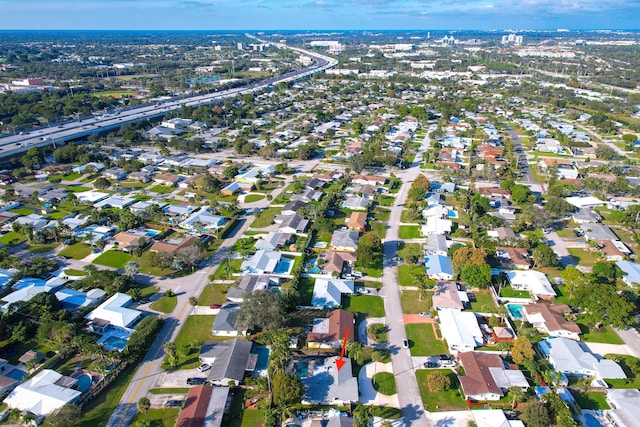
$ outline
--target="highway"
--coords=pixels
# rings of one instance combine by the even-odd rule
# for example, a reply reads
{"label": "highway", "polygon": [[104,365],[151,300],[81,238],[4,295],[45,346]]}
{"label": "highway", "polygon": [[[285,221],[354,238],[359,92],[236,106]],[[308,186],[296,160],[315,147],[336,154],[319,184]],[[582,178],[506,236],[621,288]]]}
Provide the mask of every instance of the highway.
{"label": "highway", "polygon": [[283,44],[276,44],[279,48],[290,49],[310,57],[315,61],[312,65],[301,70],[289,72],[279,76],[269,78],[260,82],[216,92],[185,97],[180,97],[165,101],[121,110],[115,113],[98,115],[60,123],[51,124],[47,126],[0,137],[0,159],[14,156],[27,151],[30,147],[40,147],[59,144],[94,134],[117,129],[123,125],[141,120],[158,118],[163,116],[167,113],[179,109],[183,106],[196,107],[216,104],[226,99],[262,90],[270,86],[283,82],[289,82],[305,78],[316,72],[323,71],[336,65],[338,61],[332,58],[302,49],[290,47]]}

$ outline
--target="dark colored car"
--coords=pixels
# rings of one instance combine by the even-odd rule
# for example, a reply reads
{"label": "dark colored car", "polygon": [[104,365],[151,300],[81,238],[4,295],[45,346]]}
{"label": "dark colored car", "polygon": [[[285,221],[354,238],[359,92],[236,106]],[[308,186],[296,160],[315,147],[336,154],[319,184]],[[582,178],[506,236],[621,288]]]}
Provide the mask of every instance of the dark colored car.
{"label": "dark colored car", "polygon": [[167,400],[164,406],[167,407],[181,407],[183,403],[183,401],[181,400]]}
{"label": "dark colored car", "polygon": [[205,384],[206,380],[207,379],[203,378],[194,377],[192,378],[188,378],[186,381],[187,385],[201,385]]}

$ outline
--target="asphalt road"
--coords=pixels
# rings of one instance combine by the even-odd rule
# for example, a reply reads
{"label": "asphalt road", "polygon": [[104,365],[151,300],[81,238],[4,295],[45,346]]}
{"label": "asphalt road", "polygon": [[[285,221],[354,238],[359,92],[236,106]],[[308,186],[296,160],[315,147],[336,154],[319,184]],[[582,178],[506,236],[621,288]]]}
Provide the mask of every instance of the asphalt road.
{"label": "asphalt road", "polygon": [[537,185],[541,185],[534,178],[529,165],[528,160],[520,139],[516,132],[512,128],[507,126],[506,128],[510,135],[514,143],[514,147],[516,154],[518,157],[518,162],[523,175],[522,181],[528,184]]}

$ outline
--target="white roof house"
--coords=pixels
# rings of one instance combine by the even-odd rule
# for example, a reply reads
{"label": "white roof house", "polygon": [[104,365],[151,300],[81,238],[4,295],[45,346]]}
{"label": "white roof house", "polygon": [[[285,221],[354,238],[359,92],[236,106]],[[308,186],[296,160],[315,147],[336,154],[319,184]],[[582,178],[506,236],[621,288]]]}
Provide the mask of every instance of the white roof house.
{"label": "white roof house", "polygon": [[606,202],[592,196],[583,197],[577,196],[573,196],[565,198],[568,203],[579,208],[590,207],[594,207],[599,206],[606,205]]}
{"label": "white roof house", "polygon": [[443,309],[438,311],[442,336],[446,341],[449,347],[449,351],[453,353],[471,351],[477,346],[482,346],[484,342],[482,333],[474,313],[470,312],[464,312],[452,309]]}
{"label": "white roof house", "polygon": [[282,253],[275,251],[262,249],[257,251],[249,260],[242,262],[241,267],[242,272],[253,274],[269,274],[274,272],[282,257]]}
{"label": "white roof house", "polygon": [[75,193],[76,198],[81,202],[93,204],[100,201],[109,198],[110,194],[91,190],[89,191]]}
{"label": "white roof house", "polygon": [[618,268],[620,268],[625,274],[622,279],[626,283],[629,285],[636,284],[640,284],[640,264],[627,261],[618,261],[616,264]]}
{"label": "white roof house", "polygon": [[120,329],[129,330],[131,325],[142,315],[142,311],[126,308],[132,301],[131,296],[123,293],[116,293],[95,309],[84,317],[94,324],[93,331],[104,330],[108,325]]}
{"label": "white roof house", "polygon": [[475,410],[471,411],[477,427],[525,427],[525,424],[519,420],[509,420],[501,409],[486,409],[484,410]]}
{"label": "white roof house", "polygon": [[612,409],[606,412],[606,416],[613,425],[620,427],[632,427],[637,425],[640,418],[640,391],[636,389],[607,389],[607,400]]}
{"label": "white roof house", "polygon": [[19,281],[13,286],[14,292],[11,293],[3,297],[1,301],[3,302],[2,309],[7,310],[10,304],[22,301],[29,301],[38,294],[44,292],[51,292],[57,289],[69,280],[64,279],[62,281],[57,278],[50,279],[48,282],[40,279],[26,278]]}
{"label": "white roof house", "polygon": [[221,216],[212,214],[207,207],[202,207],[201,209],[193,213],[185,220],[179,224],[179,227],[197,232],[209,230],[217,230],[225,225],[225,218]]}
{"label": "white roof house", "polygon": [[113,208],[122,209],[135,203],[136,199],[130,197],[124,196],[112,196],[102,200],[95,202],[93,206],[98,209],[109,208]]}
{"label": "white roof house", "polygon": [[74,403],[80,397],[82,393],[71,388],[77,383],[77,380],[60,374],[53,370],[45,369],[37,374],[14,389],[4,401],[8,407],[30,412],[38,416],[42,416],[47,415],[66,404]]}
{"label": "white roof house", "polygon": [[507,277],[513,289],[520,290],[527,290],[533,294],[537,298],[547,299],[555,297],[556,293],[548,279],[543,273],[531,270],[513,270],[506,272]]}
{"label": "white roof house", "polygon": [[317,278],[314,286],[312,300],[312,306],[320,308],[334,308],[341,305],[341,298],[342,294],[352,294],[354,291],[354,281],[330,278]]}
{"label": "white roof house", "polygon": [[550,362],[554,369],[561,373],[570,375],[589,376],[594,376],[600,379],[623,379],[627,377],[621,367],[613,360],[598,358],[593,354],[582,347],[581,343],[573,340],[560,337],[553,337],[542,341],[538,344],[541,351],[548,357]]}
{"label": "white roof house", "polygon": [[452,226],[452,221],[444,219],[437,217],[427,217],[427,223],[422,225],[421,230],[422,234],[426,236],[434,234],[450,234]]}

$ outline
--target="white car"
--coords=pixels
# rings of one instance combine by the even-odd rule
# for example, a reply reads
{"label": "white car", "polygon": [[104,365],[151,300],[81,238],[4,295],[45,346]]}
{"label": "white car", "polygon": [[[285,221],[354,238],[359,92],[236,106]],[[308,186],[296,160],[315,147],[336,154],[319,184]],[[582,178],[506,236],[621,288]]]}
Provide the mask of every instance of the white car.
{"label": "white car", "polygon": [[205,372],[211,369],[211,365],[206,363],[204,363],[198,367],[198,371],[201,372]]}

